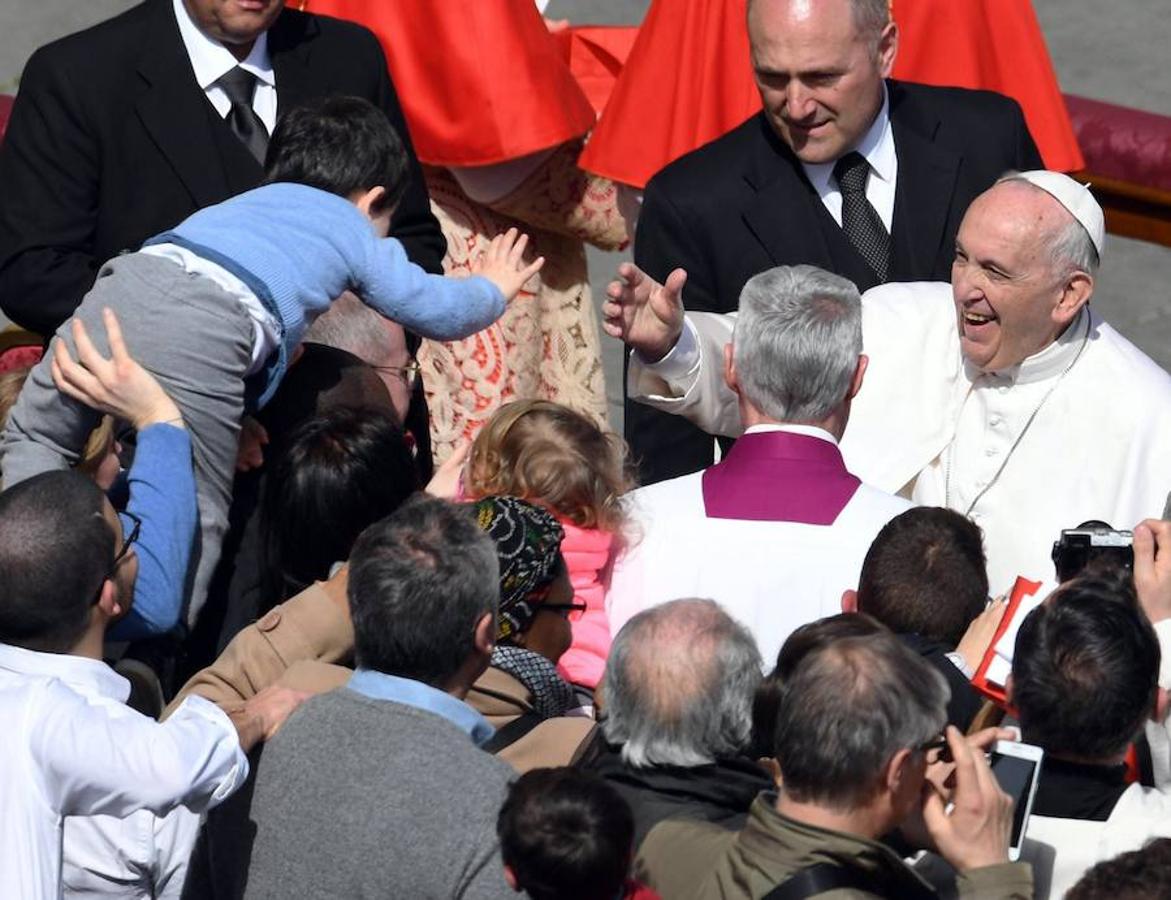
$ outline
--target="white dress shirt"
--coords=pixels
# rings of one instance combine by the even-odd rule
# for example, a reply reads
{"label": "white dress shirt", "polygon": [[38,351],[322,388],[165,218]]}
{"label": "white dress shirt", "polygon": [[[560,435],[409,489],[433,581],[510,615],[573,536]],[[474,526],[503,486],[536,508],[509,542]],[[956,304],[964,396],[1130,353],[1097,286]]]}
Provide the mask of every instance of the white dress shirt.
{"label": "white dress shirt", "polygon": [[275,76],[267,48],[267,32],[260,33],[246,59],[240,61],[222,44],[203,33],[192,20],[183,0],[172,0],[180,33],[195,75],[196,82],[222,117],[226,118],[232,105],[225,92],[215,83],[224,75],[238,65],[255,76],[258,80],[253,99],[252,108],[264,124],[270,135],[275,127],[277,115],[277,97]]}
{"label": "white dress shirt", "polygon": [[[898,164],[895,142],[889,116],[889,102],[884,85],[882,106],[876,118],[855,148],[869,163],[871,170],[866,186],[866,197],[877,213],[889,234],[892,227]],[[842,223],[842,197],[839,186],[832,174],[836,161],[817,164],[801,162],[805,173],[825,207],[840,227]]]}
{"label": "white dress shirt", "polygon": [[[0,644],[0,717],[5,733],[0,745],[0,820],[4,826],[0,845],[0,896],[34,900],[53,900],[62,896],[63,829],[66,816],[108,815],[122,818],[143,809],[162,816],[181,804],[197,814],[226,798],[245,781],[249,766],[234,727],[220,709],[202,698],[189,697],[164,724],[145,717],[125,705],[130,684],[102,662],[68,654],[40,653]],[[127,861],[141,857],[141,847],[121,846]],[[108,872],[111,860],[96,861]]]}

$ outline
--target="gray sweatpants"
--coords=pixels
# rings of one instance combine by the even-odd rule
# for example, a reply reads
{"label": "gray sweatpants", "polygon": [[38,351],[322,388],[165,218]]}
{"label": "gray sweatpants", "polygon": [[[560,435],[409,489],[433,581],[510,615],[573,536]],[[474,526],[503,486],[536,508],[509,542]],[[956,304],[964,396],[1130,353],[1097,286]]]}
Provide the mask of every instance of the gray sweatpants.
{"label": "gray sweatpants", "polygon": [[[252,321],[242,304],[206,278],[188,273],[175,262],[139,253],[118,256],[102,266],[95,284],[75,312],[98,350],[110,354],[101,310],[109,306],[119,320],[130,355],[154,376],[180,409],[191,438],[200,522],[199,538],[187,579],[187,622],[192,625],[204,603],[226,530],[244,399],[244,381],[250,362],[253,333]],[[89,434],[101,415],[57,390],[50,375],[51,350],[31,372],[0,438],[0,468],[6,488],[44,471],[67,468],[78,461]],[[69,321],[59,328],[53,341],[64,340],[76,360],[76,353]]]}

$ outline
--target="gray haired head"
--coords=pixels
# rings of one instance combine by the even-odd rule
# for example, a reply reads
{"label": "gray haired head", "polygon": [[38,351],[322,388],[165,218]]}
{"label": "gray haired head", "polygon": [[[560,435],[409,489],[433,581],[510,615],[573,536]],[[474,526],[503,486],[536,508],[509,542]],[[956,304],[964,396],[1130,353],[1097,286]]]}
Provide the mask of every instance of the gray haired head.
{"label": "gray haired head", "polygon": [[347,292],[331,304],[330,308],[312,323],[306,333],[304,340],[329,346],[349,352],[371,366],[387,365],[390,357],[391,347],[387,331],[388,321],[375,310],[365,304],[357,296]]}
{"label": "gray haired head", "polygon": [[946,705],[951,693],[942,675],[887,630],[875,635],[842,638],[809,654],[784,687],[777,718],[775,750],[787,794],[799,802],[813,803],[843,811],[864,806],[880,787],[884,769],[897,751],[919,747],[940,733],[946,722]]}
{"label": "gray haired head", "polygon": [[772,268],[749,279],[741,293],[733,340],[733,356],[737,378],[744,398],[763,414],[775,420],[797,423],[815,423],[825,420],[846,398],[862,352],[861,310],[859,290],[848,280],[810,265]]}
{"label": "gray haired head", "polygon": [[623,760],[634,767],[669,765],[692,767],[742,753],[751,736],[753,694],[761,678],[761,659],[752,635],[712,600],[680,599],[645,610],[628,621],[614,639],[605,670],[603,686],[607,718],[603,727],[608,741],[621,744]]}

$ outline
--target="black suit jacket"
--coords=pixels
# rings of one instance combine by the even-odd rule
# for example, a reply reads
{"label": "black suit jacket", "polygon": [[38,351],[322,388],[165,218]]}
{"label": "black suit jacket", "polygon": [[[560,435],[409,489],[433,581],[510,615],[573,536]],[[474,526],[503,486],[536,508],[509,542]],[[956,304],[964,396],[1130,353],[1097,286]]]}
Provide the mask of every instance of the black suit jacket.
{"label": "black suit jacket", "polygon": [[[0,157],[0,308],[22,326],[47,335],[66,319],[91,287],[98,267],[107,259],[178,223],[196,210],[258,185],[263,169],[232,134],[197,84],[169,0],[149,0],[126,13],[39,49],[27,64]],[[413,260],[430,271],[439,273],[446,243],[429,207],[426,190],[380,45],[370,31],[352,23],[285,10],[267,33],[280,111],[334,93],[360,96],[383,108],[406,142],[412,159],[411,183],[391,226]]]}
{"label": "black suit jacket", "polygon": [[[874,275],[827,211],[796,157],[759,113],[727,134],[665,167],[647,185],[635,242],[635,263],[660,282],[677,266],[689,272],[683,298],[688,310],[727,312],[737,308],[740,290],[751,276],[777,265],[812,264],[852,279],[863,292],[877,283]],[[889,113],[899,162],[892,227],[891,281],[949,280],[956,232],[969,203],[1008,169],[1027,170],[1043,166],[1016,101],[994,93],[889,81]],[[699,470],[713,463],[712,439],[686,421],[628,400],[626,404],[626,437],[639,464],[643,484]]]}

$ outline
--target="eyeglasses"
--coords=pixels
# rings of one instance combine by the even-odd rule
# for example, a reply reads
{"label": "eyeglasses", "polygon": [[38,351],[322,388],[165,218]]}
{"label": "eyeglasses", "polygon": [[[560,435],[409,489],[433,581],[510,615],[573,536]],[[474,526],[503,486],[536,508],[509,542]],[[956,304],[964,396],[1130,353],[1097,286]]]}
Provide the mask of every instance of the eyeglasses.
{"label": "eyeglasses", "polygon": [[560,613],[567,618],[571,612],[584,612],[587,608],[586,604],[582,603],[554,604],[544,603],[537,607],[538,611],[547,611]]}
{"label": "eyeglasses", "polygon": [[418,381],[421,373],[421,365],[415,360],[403,366],[371,366],[375,371],[382,372],[388,372],[402,379],[409,389],[413,389],[415,385]]}
{"label": "eyeglasses", "polygon": [[939,763],[937,762],[948,763],[953,762],[950,746],[945,735],[940,734],[918,746],[916,750],[925,754],[928,764]]}
{"label": "eyeglasses", "polygon": [[125,534],[121,548],[117,552],[109,569],[103,579],[92,602],[97,603],[100,598],[102,587],[106,581],[111,579],[121,563],[127,556],[132,546],[139,538],[143,520],[136,515],[127,511],[123,511],[119,515],[131,521],[131,528],[128,534]]}

